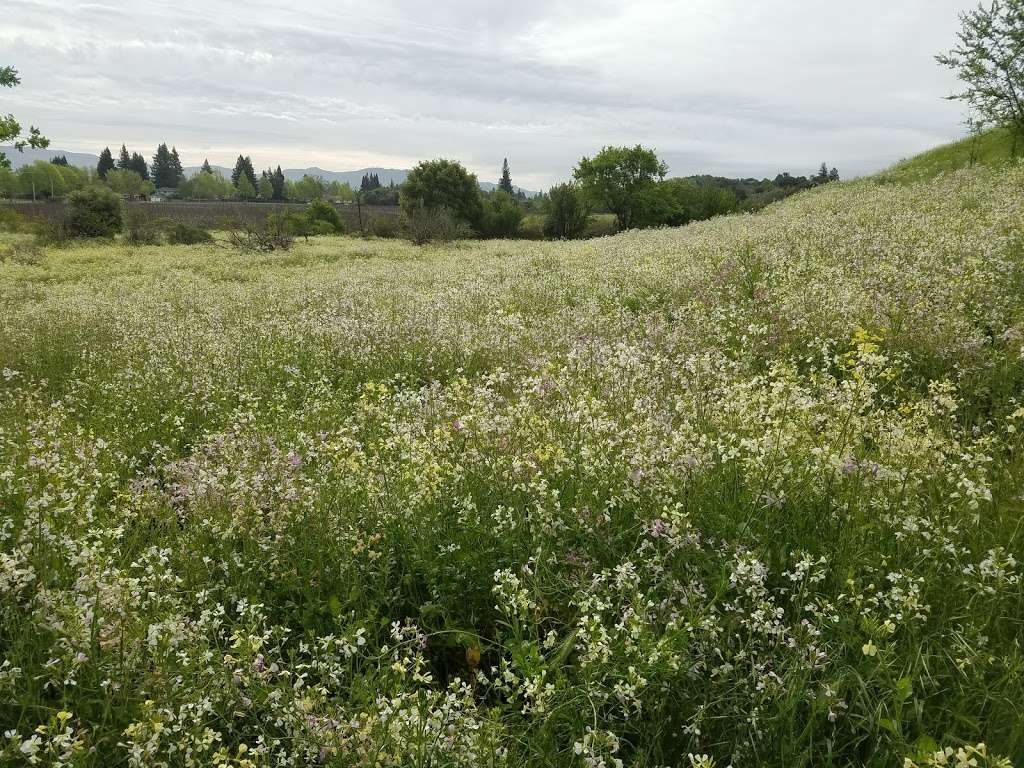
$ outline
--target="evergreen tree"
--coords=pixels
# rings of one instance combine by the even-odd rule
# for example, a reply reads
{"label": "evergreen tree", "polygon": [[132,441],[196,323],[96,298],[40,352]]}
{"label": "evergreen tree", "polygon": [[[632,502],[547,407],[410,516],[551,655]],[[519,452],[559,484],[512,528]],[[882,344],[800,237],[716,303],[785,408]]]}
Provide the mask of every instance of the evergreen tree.
{"label": "evergreen tree", "polygon": [[829,172],[828,177],[830,182],[836,182],[840,180],[840,176],[838,170],[833,167]]}
{"label": "evergreen tree", "polygon": [[172,146],[170,160],[171,158],[171,167],[174,177],[174,187],[178,187],[184,178],[184,171],[178,154],[175,147]]}
{"label": "evergreen tree", "polygon": [[209,159],[204,159],[201,169],[201,173],[213,173],[213,170],[208,160]]}
{"label": "evergreen tree", "polygon": [[506,157],[503,162],[501,178],[498,186],[499,190],[503,191],[510,195],[514,195],[514,191],[510,174],[509,164]]}
{"label": "evergreen tree", "polygon": [[271,180],[273,184],[273,195],[272,199],[276,201],[281,201],[285,199],[285,195],[286,179],[279,164],[271,176]]}
{"label": "evergreen tree", "polygon": [[818,184],[823,184],[828,182],[829,178],[829,170],[827,164],[823,162],[817,174],[811,179]]}
{"label": "evergreen tree", "polygon": [[254,195],[257,181],[255,171],[250,157],[239,155],[231,175],[231,179],[233,184],[236,188],[241,189],[240,184],[240,177],[245,176]]}
{"label": "evergreen tree", "polygon": [[148,166],[144,158],[141,154],[133,152],[131,155],[129,162],[129,170],[135,171],[144,181],[148,181],[150,178]]}
{"label": "evergreen tree", "polygon": [[154,154],[151,169],[153,182],[157,188],[176,187],[178,182],[172,164],[171,155],[166,143],[161,143]]}
{"label": "evergreen tree", "polygon": [[65,166],[65,167],[69,165],[66,155],[58,155],[60,156],[55,156],[50,159],[50,163],[54,165],[61,166]]}
{"label": "evergreen tree", "polygon": [[122,144],[117,165],[117,170],[131,170],[131,159],[124,143]]}
{"label": "evergreen tree", "polygon": [[116,167],[109,147],[105,147],[99,157],[97,168],[97,174],[100,178],[105,180],[108,172]]}

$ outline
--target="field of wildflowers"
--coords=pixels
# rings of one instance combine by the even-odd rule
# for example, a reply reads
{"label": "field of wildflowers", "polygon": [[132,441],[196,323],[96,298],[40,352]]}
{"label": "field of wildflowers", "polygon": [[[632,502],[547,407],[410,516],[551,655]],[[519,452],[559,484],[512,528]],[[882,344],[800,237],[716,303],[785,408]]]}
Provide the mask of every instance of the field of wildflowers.
{"label": "field of wildflowers", "polygon": [[398,242],[315,237],[284,255],[252,256],[214,247],[98,245],[39,251],[7,235],[0,279],[0,764],[52,766],[267,766],[494,767],[1007,766],[1024,758],[1024,166],[958,171],[908,185],[869,179],[823,187],[757,214],[583,242],[485,242],[422,249]]}

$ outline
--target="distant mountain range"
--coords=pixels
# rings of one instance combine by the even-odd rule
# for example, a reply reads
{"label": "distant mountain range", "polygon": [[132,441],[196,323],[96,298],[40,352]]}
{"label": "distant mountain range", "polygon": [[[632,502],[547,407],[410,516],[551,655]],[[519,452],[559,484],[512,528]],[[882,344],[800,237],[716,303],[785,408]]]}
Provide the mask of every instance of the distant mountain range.
{"label": "distant mountain range", "polygon": [[[400,184],[405,181],[409,173],[409,169],[390,169],[373,167],[350,171],[330,171],[315,166],[301,169],[281,169],[287,179],[297,181],[306,175],[323,177],[324,181],[346,183],[353,189],[359,189],[364,174],[376,174],[382,185]],[[68,163],[75,166],[95,168],[99,159],[97,155],[73,152],[57,149],[38,149],[26,148],[22,153],[10,146],[0,146],[0,150],[6,154],[14,169],[41,160],[47,161],[56,156],[66,156]],[[212,169],[220,173],[229,178],[233,169],[227,167],[212,165]],[[188,166],[183,169],[187,177],[199,172],[201,166]],[[485,191],[490,191],[496,188],[496,184],[489,182],[480,182],[479,186]],[[535,196],[537,192],[522,190],[529,197]],[[257,174],[263,169],[257,168]]]}

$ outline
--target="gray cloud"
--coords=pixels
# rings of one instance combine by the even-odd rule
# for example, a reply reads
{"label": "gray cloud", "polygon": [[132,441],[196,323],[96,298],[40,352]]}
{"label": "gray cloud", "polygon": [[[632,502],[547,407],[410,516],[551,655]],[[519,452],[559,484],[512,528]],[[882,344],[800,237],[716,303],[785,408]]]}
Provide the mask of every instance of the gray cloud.
{"label": "gray cloud", "polygon": [[524,0],[516,4],[462,0],[425,4],[411,0],[381,0],[369,8],[354,2],[310,2],[282,8],[280,2],[132,2],[129,7],[53,0],[9,0],[0,16],[0,48],[23,75],[23,86],[4,94],[2,109],[43,127],[58,148],[91,152],[123,142],[148,154],[160,140],[176,144],[187,163],[230,163],[239,152],[252,154],[257,164],[307,165],[344,169],[372,164],[405,166],[434,155],[460,158],[484,179],[494,179],[503,157],[509,156],[517,183],[538,188],[565,177],[577,159],[608,143],[643,143],[657,147],[676,173],[708,172],[762,176],[785,169],[805,174],[824,159],[849,174],[867,172],[962,133],[960,108],[940,99],[956,85],[931,57],[954,41],[958,12],[973,4],[967,0],[870,0],[844,5],[806,0],[640,0],[630,3]]}

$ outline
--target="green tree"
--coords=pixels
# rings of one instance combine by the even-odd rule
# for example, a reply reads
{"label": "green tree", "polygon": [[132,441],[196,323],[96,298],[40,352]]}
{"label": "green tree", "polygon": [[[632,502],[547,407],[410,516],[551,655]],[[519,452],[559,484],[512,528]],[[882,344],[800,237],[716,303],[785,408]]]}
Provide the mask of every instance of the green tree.
{"label": "green tree", "polygon": [[974,10],[960,14],[961,29],[958,35],[959,44],[949,52],[936,56],[937,62],[954,70],[967,89],[946,98],[963,101],[975,113],[971,123],[980,129],[989,126],[1009,126],[1013,137],[1011,154],[1015,156],[1019,142],[1024,138],[1024,0],[993,0],[988,5],[981,4]]}
{"label": "green tree", "polygon": [[271,178],[273,183],[274,191],[272,200],[280,201],[285,199],[285,177],[279,164],[274,171]]}
{"label": "green tree", "polygon": [[313,176],[306,174],[300,181],[296,182],[293,188],[293,199],[307,201],[324,198],[327,186],[322,177],[318,176]]}
{"label": "green tree", "polygon": [[249,183],[249,186],[255,191],[257,181],[255,171],[250,157],[239,155],[231,175],[231,182],[235,187],[240,189],[240,179],[244,176]]}
{"label": "green tree", "polygon": [[105,147],[100,154],[97,166],[97,173],[100,178],[105,180],[108,172],[116,167],[109,147]]}
{"label": "green tree", "polygon": [[828,177],[830,182],[838,182],[840,179],[840,175],[837,169],[834,166],[829,172]]}
{"label": "green tree", "polygon": [[605,147],[593,158],[582,158],[574,171],[574,176],[584,194],[596,205],[604,207],[615,215],[620,230],[628,229],[638,224],[645,196],[649,195],[655,184],[666,176],[667,167],[657,156],[654,150],[637,145],[636,147]]}
{"label": "green tree", "polygon": [[250,180],[247,174],[243,173],[239,177],[237,185],[236,184],[238,198],[246,201],[253,200],[257,197],[257,192],[256,188]]}
{"label": "green tree", "polygon": [[[44,148],[49,146],[49,140],[41,134],[39,129],[34,126],[30,126],[28,135],[23,137],[21,125],[11,113],[5,116],[0,114],[0,143],[13,142],[16,149],[20,152],[28,145],[34,148]],[[13,88],[20,84],[20,78],[15,68],[11,66],[1,66],[0,71],[0,87]],[[0,150],[0,167],[10,168],[10,162],[4,153]]]}
{"label": "green tree", "polygon": [[206,173],[213,173],[213,170],[207,158],[205,158],[201,167],[201,172]]}
{"label": "green tree", "polygon": [[483,197],[482,206],[482,214],[479,221],[478,229],[481,236],[491,238],[513,238],[518,234],[524,214],[511,194],[499,189]]}
{"label": "green tree", "polygon": [[50,158],[50,162],[55,165],[68,167],[69,165],[66,155],[58,155]]}
{"label": "green tree", "polygon": [[107,172],[106,183],[114,192],[131,199],[144,195],[148,191],[147,182],[134,170],[115,169]]}
{"label": "green tree", "polygon": [[172,153],[165,143],[161,143],[154,154],[151,170],[153,183],[158,188],[177,188],[181,182],[183,171],[176,150]]}
{"label": "green tree", "polygon": [[272,178],[265,170],[262,174],[257,186],[257,191],[259,199],[265,201],[269,201],[273,199],[274,189]]}
{"label": "green tree", "polygon": [[119,158],[117,162],[117,169],[122,170],[131,170],[131,159],[125,145],[123,143],[119,154]]}
{"label": "green tree", "polygon": [[447,209],[457,221],[474,228],[479,224],[482,211],[481,197],[476,176],[468,172],[459,162],[445,159],[420,162],[410,173],[400,192],[400,205],[408,218],[418,209],[433,211]]}
{"label": "green tree", "polygon": [[93,186],[73,192],[68,199],[65,224],[70,234],[77,237],[113,237],[122,228],[122,208],[120,199],[112,190],[99,186]]}
{"label": "green tree", "polygon": [[17,174],[19,182],[20,194],[25,197],[29,197],[35,200],[42,198],[53,199],[61,197],[69,190],[59,167],[47,161],[38,160],[18,169]]}
{"label": "green tree", "polygon": [[506,157],[503,161],[501,176],[498,186],[498,189],[509,195],[514,195],[514,190],[510,174],[510,170],[507,158]]}
{"label": "green tree", "polygon": [[150,176],[148,166],[143,156],[139,153],[133,152],[130,159],[129,165],[129,169],[135,172],[145,181],[150,181]]}
{"label": "green tree", "polygon": [[556,239],[571,239],[579,237],[585,230],[589,215],[586,202],[575,185],[571,183],[564,183],[553,187],[549,190],[545,213],[544,230],[545,236]]}
{"label": "green tree", "polygon": [[204,200],[218,200],[229,199],[235,194],[235,189],[231,183],[219,173],[212,170],[208,172],[201,171],[191,178],[183,182],[178,189],[178,197],[185,199]]}

